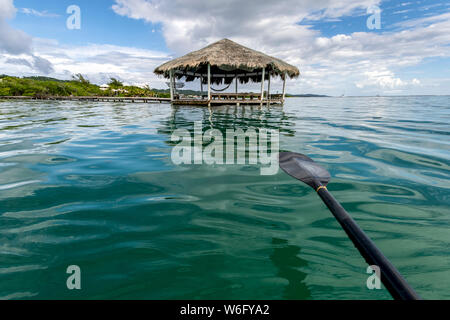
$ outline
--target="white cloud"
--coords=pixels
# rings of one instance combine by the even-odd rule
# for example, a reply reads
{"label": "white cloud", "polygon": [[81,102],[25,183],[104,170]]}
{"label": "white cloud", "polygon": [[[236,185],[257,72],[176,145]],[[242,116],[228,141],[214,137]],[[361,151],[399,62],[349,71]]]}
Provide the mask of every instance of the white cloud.
{"label": "white cloud", "polygon": [[6,64],[19,65],[26,66],[30,68],[32,68],[32,64],[26,59],[22,58],[7,58],[5,62]]}
{"label": "white cloud", "polygon": [[60,15],[56,14],[50,13],[47,11],[40,11],[30,8],[21,8],[20,11],[21,12],[28,15],[31,15],[39,17],[46,17],[51,18],[56,17],[60,17]]}
{"label": "white cloud", "polygon": [[[288,83],[288,91],[296,93],[303,92],[333,94],[368,94],[390,92],[397,90],[408,93],[420,87],[424,90],[432,87],[434,93],[450,93],[446,87],[433,79],[424,79],[421,75],[405,76],[401,68],[419,65],[427,57],[450,57],[450,13],[403,22],[390,31],[373,32],[367,29],[364,20],[358,32],[327,37],[305,23],[318,19],[337,20],[346,15],[365,15],[367,7],[381,1],[364,0],[356,2],[352,0],[286,0],[282,1],[240,0],[224,0],[220,2],[200,0],[116,0],[113,9],[117,14],[158,24],[157,30],[161,30],[168,46],[173,54],[133,48],[109,45],[64,46],[54,41],[34,38],[32,53],[24,54],[27,50],[2,50],[8,53],[0,57],[0,68],[7,67],[8,73],[28,75],[46,71],[53,77],[69,78],[74,73],[86,74],[92,82],[105,83],[111,75],[129,83],[147,83],[154,87],[165,87],[165,80],[156,77],[152,72],[156,66],[172,58],[226,37],[253,48],[285,60],[299,67],[303,77]],[[13,17],[16,11],[11,0],[0,0],[0,22],[5,22]],[[35,56],[45,59],[49,64],[42,60],[35,60]],[[279,83],[274,81],[275,88]]]}
{"label": "white cloud", "polygon": [[[32,70],[35,70],[41,74],[49,74],[54,71],[52,63],[46,59],[38,56],[29,56],[25,55],[21,58],[14,58],[10,57],[10,58],[6,57],[3,61],[6,65],[24,66]],[[2,61],[1,57],[0,61]]]}
{"label": "white cloud", "polygon": [[50,76],[63,79],[70,79],[73,74],[81,73],[94,83],[102,84],[108,81],[111,76],[132,84],[148,84],[154,87],[165,87],[165,80],[154,75],[153,70],[169,58],[167,54],[161,52],[120,46],[91,44],[82,46],[69,46],[63,45],[53,40],[36,38],[34,42],[34,50],[40,57],[21,55],[8,55],[0,56],[0,69],[5,70],[6,68],[15,75],[38,75],[44,73]]}
{"label": "white cloud", "polygon": [[[52,63],[48,60],[33,53],[32,42],[33,38],[20,30],[13,29],[8,23],[8,20],[12,19],[15,17],[17,10],[14,5],[13,0],[0,0],[0,53],[4,52],[3,60],[5,64],[20,66],[36,70],[42,74],[48,74],[54,71]],[[17,56],[18,55],[22,55],[25,57],[18,58],[10,57],[9,55]],[[30,9],[26,9],[35,14],[40,12]]]}
{"label": "white cloud", "polygon": [[33,56],[33,66],[37,71],[47,75],[48,74],[49,74],[55,71],[54,70],[52,63],[48,60],[44,58],[37,56]]}
{"label": "white cloud", "polygon": [[0,52],[6,52],[14,54],[27,53],[31,53],[31,42],[32,38],[23,32],[24,31],[14,29],[8,24],[8,20],[13,19],[17,11],[13,4],[13,0],[0,0]]}
{"label": "white cloud", "polygon": [[203,47],[211,42],[226,37],[240,40],[245,44],[259,47],[283,45],[288,41],[299,41],[313,36],[317,33],[306,26],[297,24],[304,19],[335,18],[350,14],[357,9],[364,9],[373,4],[377,4],[379,0],[364,0],[356,2],[352,0],[310,0],[300,1],[296,0],[274,1],[249,0],[245,1],[237,0],[224,0],[219,3],[214,1],[194,0],[189,1],[179,0],[116,0],[112,8],[118,14],[135,19],[142,19],[149,22],[162,24],[162,30],[168,46],[178,54]]}
{"label": "white cloud", "polygon": [[446,13],[436,15],[428,16],[429,17],[411,19],[397,23],[394,26],[401,28],[414,28],[428,26],[434,24],[432,23],[449,21],[450,19],[450,12]]}
{"label": "white cloud", "polygon": [[[407,82],[395,77],[392,71],[386,70],[380,71],[369,71],[365,72],[366,78],[362,81],[356,83],[357,88],[361,88],[373,86],[378,87],[385,89],[395,89],[406,86],[408,84]],[[417,84],[417,79],[415,79],[410,83]]]}
{"label": "white cloud", "polygon": [[7,19],[11,19],[15,16],[17,9],[15,8],[12,0],[0,0],[0,9],[1,7],[0,14],[0,19],[2,20]]}
{"label": "white cloud", "polygon": [[402,10],[394,11],[393,14],[403,14],[409,12],[413,11],[411,10],[413,9],[404,9],[406,10]]}
{"label": "white cloud", "polygon": [[430,17],[410,22],[396,31],[373,32],[366,29],[365,20],[361,26],[362,32],[326,37],[304,23],[310,20],[339,18],[346,15],[364,15],[370,5],[378,5],[380,1],[312,0],[303,1],[291,0],[280,1],[240,0],[222,0],[219,5],[213,1],[195,0],[191,1],[155,0],[115,0],[114,10],[117,14],[154,23],[161,24],[164,37],[169,48],[179,55],[204,46],[212,42],[226,37],[248,46],[283,59],[299,67],[302,73],[302,78],[289,84],[289,90],[295,92],[315,92],[337,94],[344,92],[355,93],[372,93],[395,88],[407,90],[421,82],[402,78],[396,75],[404,67],[417,65],[426,57],[450,57],[450,14]]}

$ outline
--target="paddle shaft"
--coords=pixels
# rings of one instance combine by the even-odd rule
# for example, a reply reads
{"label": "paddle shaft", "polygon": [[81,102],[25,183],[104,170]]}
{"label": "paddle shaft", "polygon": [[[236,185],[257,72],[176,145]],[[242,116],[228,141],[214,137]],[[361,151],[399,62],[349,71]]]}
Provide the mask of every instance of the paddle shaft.
{"label": "paddle shaft", "polygon": [[420,300],[421,298],[407,282],[393,265],[382,253],[373,242],[356,223],[352,218],[340,204],[325,187],[320,187],[316,190],[318,194],[338,221],[361,254],[369,265],[375,265],[380,268],[381,276],[381,280],[388,290],[394,299],[409,300]]}

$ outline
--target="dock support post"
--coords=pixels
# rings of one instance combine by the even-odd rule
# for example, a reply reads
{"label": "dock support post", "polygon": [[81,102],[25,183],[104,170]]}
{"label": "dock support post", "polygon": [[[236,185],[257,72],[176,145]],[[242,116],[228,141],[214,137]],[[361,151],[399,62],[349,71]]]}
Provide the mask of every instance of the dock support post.
{"label": "dock support post", "polygon": [[211,66],[208,62],[208,106],[212,105],[211,104]]}
{"label": "dock support post", "polygon": [[200,84],[201,94],[203,97],[203,76],[200,77],[200,81],[201,83]]}
{"label": "dock support post", "polygon": [[286,84],[287,72],[285,72],[284,74],[283,89],[282,98],[282,102],[283,104],[285,100],[286,88]]}
{"label": "dock support post", "polygon": [[173,70],[170,70],[170,97],[172,103],[174,99],[173,80]]}
{"label": "dock support post", "polygon": [[262,106],[264,98],[264,89],[265,73],[265,68],[263,68],[262,71],[261,89],[261,106]]}

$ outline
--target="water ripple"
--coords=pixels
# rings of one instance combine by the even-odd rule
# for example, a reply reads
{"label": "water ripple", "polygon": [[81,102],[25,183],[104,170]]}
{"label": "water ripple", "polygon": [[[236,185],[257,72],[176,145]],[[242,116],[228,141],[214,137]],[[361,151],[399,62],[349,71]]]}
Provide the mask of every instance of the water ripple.
{"label": "water ripple", "polygon": [[[193,121],[202,121],[204,130],[214,128],[224,132],[228,129],[266,128],[279,129],[281,149],[308,154],[330,171],[333,178],[328,188],[424,298],[449,299],[450,187],[449,97],[370,97],[366,98],[323,98],[289,99],[284,107],[244,107],[224,106],[215,108],[175,107],[165,104],[139,104],[31,101],[0,102],[0,299],[249,299],[389,299],[388,291],[367,292],[366,264],[335,220],[313,191],[280,172],[274,176],[260,176],[258,167],[246,165],[212,166],[175,166],[170,160],[172,132],[177,129],[193,130]],[[66,268],[74,263],[83,269],[83,291],[77,295],[65,289]]]}

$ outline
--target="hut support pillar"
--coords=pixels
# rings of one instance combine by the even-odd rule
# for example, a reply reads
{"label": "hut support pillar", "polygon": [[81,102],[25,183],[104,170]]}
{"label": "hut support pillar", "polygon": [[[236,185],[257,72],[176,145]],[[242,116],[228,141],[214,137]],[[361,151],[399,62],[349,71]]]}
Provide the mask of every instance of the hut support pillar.
{"label": "hut support pillar", "polygon": [[200,86],[201,94],[203,97],[203,77],[200,77]]}
{"label": "hut support pillar", "polygon": [[283,88],[282,98],[282,102],[283,104],[285,100],[286,88],[286,82],[287,74],[285,71],[284,75]]}
{"label": "hut support pillar", "polygon": [[264,89],[265,73],[265,68],[263,68],[262,71],[261,89],[261,107],[264,99]]}
{"label": "hut support pillar", "polygon": [[211,100],[211,66],[208,62],[208,106],[212,105],[211,104],[210,102]]}
{"label": "hut support pillar", "polygon": [[173,89],[174,85],[173,76],[173,70],[170,70],[170,98],[173,103],[174,98],[174,94]]}
{"label": "hut support pillar", "polygon": [[238,91],[238,77],[236,74],[235,82],[236,80],[235,87],[235,92],[237,95]]}
{"label": "hut support pillar", "polygon": [[268,98],[268,105],[270,105],[270,101],[271,97],[270,95],[271,83],[270,73],[269,72],[268,83],[268,95],[267,100]]}

